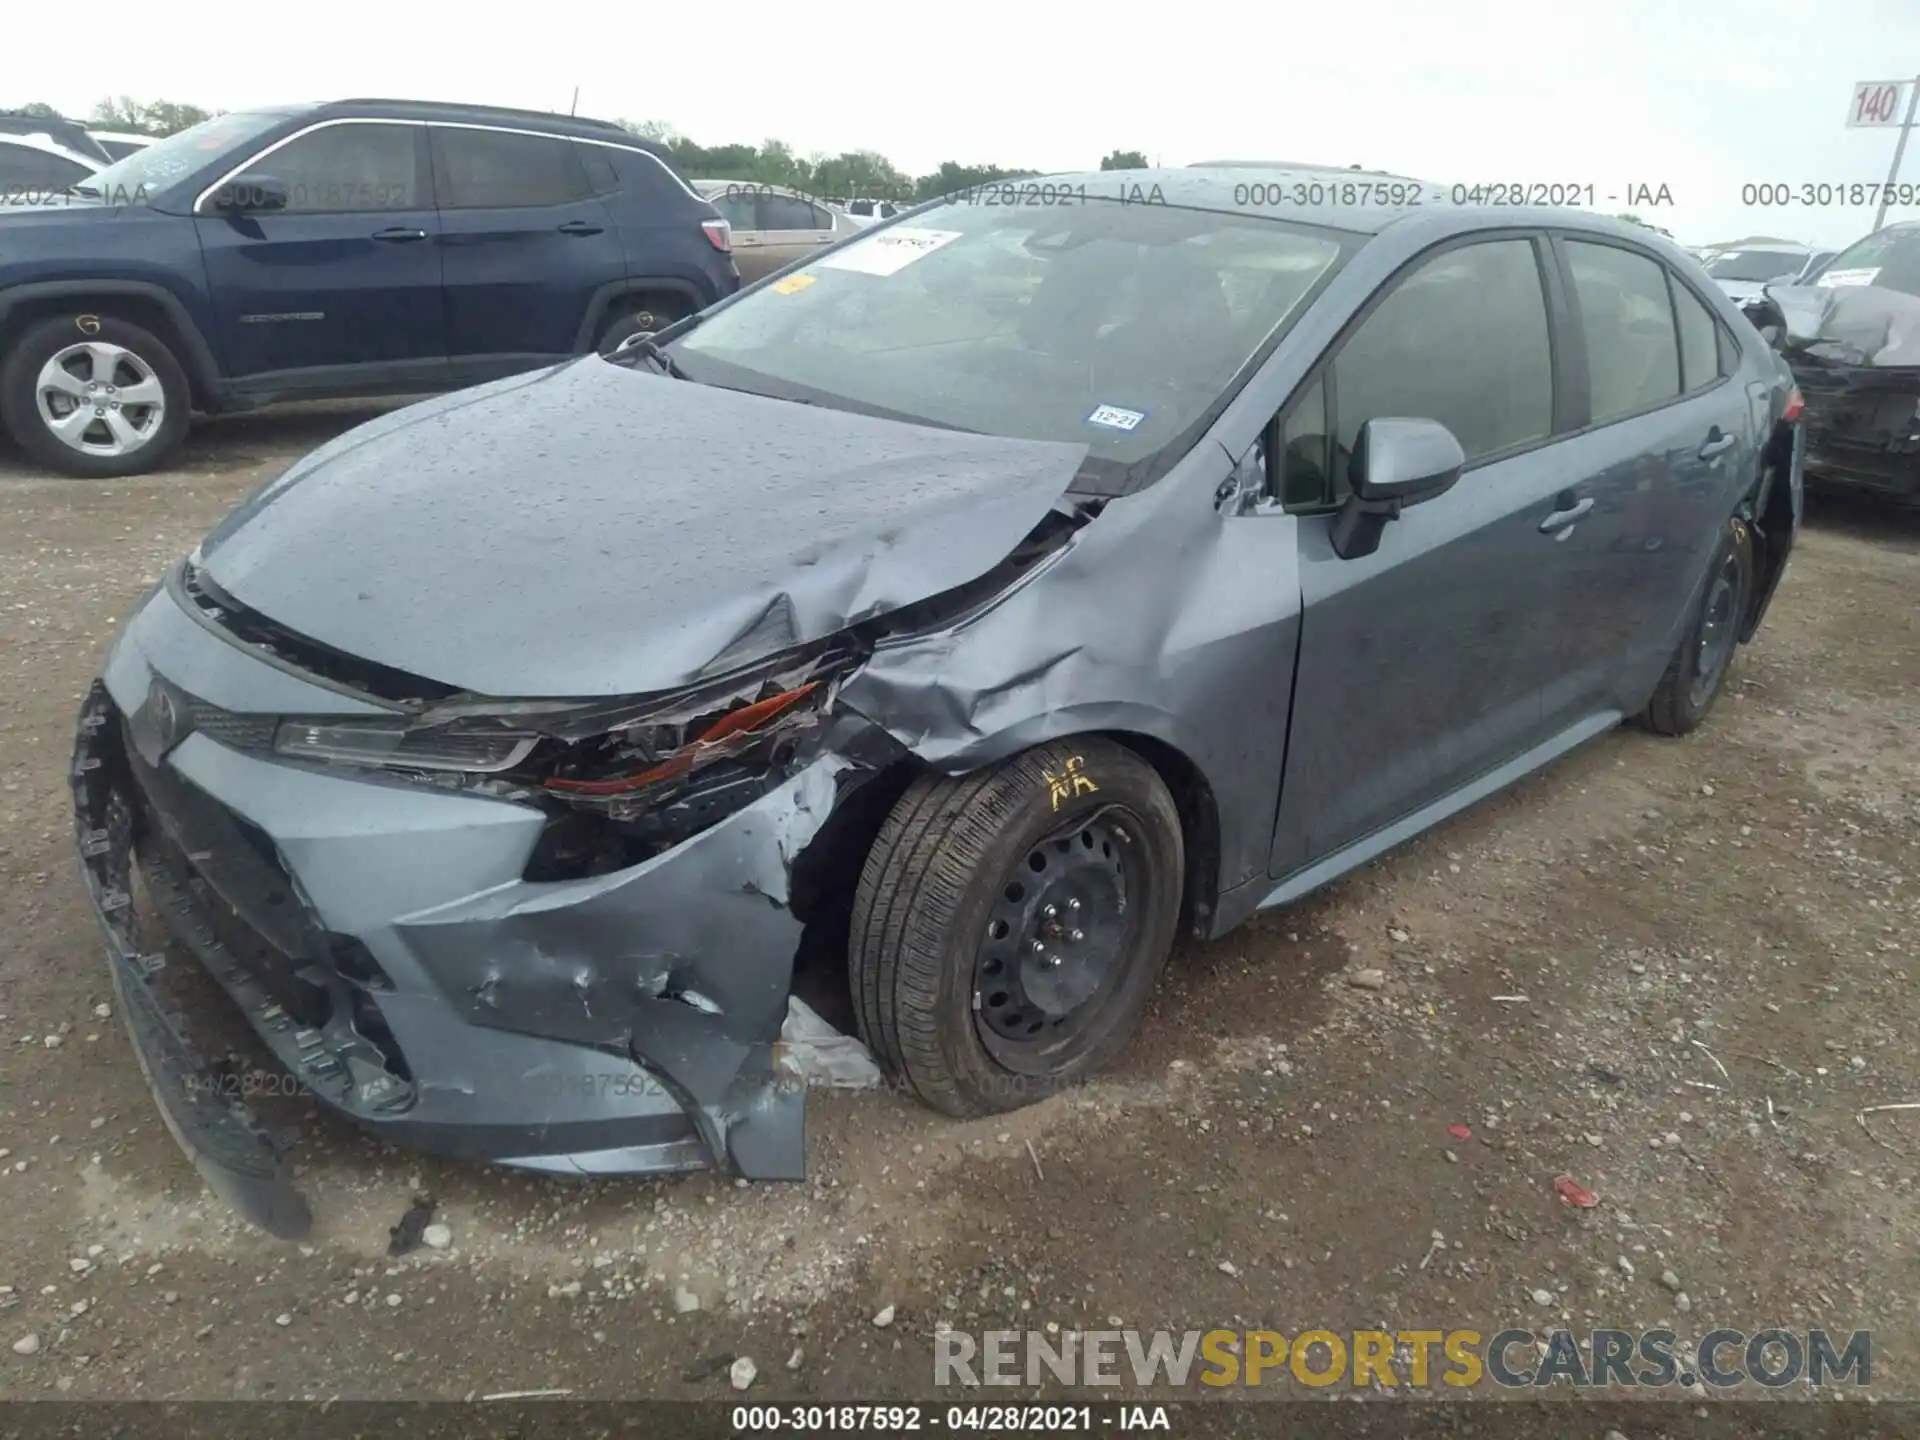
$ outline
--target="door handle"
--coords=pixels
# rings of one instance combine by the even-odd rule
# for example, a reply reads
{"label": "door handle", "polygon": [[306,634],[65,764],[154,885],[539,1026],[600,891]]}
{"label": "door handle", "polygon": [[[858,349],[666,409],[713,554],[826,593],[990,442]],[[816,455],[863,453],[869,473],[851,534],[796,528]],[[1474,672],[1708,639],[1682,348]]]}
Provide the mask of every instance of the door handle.
{"label": "door handle", "polygon": [[1716,425],[1710,431],[1707,439],[1697,451],[1697,458],[1703,461],[1712,459],[1732,448],[1736,443],[1736,436],[1724,435]]}
{"label": "door handle", "polygon": [[391,227],[374,233],[369,237],[377,241],[392,243],[404,243],[424,240],[428,238],[426,230],[402,227]]}
{"label": "door handle", "polygon": [[572,220],[559,225],[557,229],[559,233],[575,236],[589,236],[603,233],[604,227],[599,226],[583,220]]}
{"label": "door handle", "polygon": [[1564,534],[1594,509],[1595,502],[1590,496],[1556,509],[1540,522],[1538,529],[1541,534]]}

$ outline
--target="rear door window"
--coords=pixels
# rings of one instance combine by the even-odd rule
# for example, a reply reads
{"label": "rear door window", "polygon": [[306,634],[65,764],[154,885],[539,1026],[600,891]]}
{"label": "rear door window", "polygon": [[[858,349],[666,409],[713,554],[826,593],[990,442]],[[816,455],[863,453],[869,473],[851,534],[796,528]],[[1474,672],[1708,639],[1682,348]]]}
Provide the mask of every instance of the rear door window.
{"label": "rear door window", "polygon": [[1569,239],[1564,246],[1586,342],[1593,424],[1603,424],[1657,407],[1680,396],[1680,346],[1663,267],[1653,259],[1617,246]]}
{"label": "rear door window", "polygon": [[437,125],[432,127],[437,200],[442,209],[551,207],[586,198],[592,191],[584,168],[571,143],[555,137]]}
{"label": "rear door window", "polygon": [[1678,278],[1669,273],[1678,329],[1682,382],[1687,393],[1693,393],[1713,385],[1726,372],[1721,362],[1718,324],[1709,310]]}
{"label": "rear door window", "polygon": [[830,228],[830,223],[807,202],[796,197],[773,192],[762,192],[758,200],[758,228],[764,231],[807,231]]}

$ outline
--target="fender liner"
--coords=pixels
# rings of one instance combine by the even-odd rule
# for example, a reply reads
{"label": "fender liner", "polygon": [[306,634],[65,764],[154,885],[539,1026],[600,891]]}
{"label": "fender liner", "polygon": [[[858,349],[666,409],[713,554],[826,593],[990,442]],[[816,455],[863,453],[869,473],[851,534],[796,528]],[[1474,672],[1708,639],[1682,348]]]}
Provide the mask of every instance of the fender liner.
{"label": "fender liner", "polygon": [[708,304],[696,286],[684,279],[645,276],[627,278],[602,284],[594,293],[574,343],[575,353],[586,353],[594,348],[594,341],[604,317],[614,301],[622,296],[647,292],[667,292],[685,297],[696,311]]}
{"label": "fender liner", "polygon": [[157,283],[128,280],[70,280],[27,283],[0,291],[0,328],[22,303],[47,299],[106,299],[116,296],[134,296],[155,302],[167,314],[185,351],[179,357],[197,394],[209,403],[224,393],[225,386],[210,346],[186,307],[174,293]]}

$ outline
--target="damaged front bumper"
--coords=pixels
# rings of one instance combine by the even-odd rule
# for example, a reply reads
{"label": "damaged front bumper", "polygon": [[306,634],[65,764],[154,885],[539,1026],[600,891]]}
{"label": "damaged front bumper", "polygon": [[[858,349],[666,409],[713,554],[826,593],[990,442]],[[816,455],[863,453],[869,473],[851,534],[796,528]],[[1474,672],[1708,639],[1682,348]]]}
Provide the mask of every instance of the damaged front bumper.
{"label": "damaged front bumper", "polygon": [[[561,1173],[657,1173],[716,1166],[749,1179],[801,1179],[805,1171],[803,1087],[782,1062],[780,1039],[804,925],[787,902],[792,865],[868,767],[826,747],[753,803],[639,865],[582,879],[531,882],[521,877],[548,817],[509,800],[266,758],[221,741],[236,689],[305,685],[290,674],[246,675],[257,662],[190,620],[163,590],[137,612],[81,710],[72,774],[77,836],[88,892],[104,926],[121,1011],[168,1125],[211,1186],[251,1221],[283,1237],[303,1233],[310,1217],[265,1131],[189,1040],[190,1021],[169,1013],[165,960],[153,921],[216,980],[280,1064],[322,1103],[389,1140],[436,1152]],[[342,700],[317,689],[311,707]]]}

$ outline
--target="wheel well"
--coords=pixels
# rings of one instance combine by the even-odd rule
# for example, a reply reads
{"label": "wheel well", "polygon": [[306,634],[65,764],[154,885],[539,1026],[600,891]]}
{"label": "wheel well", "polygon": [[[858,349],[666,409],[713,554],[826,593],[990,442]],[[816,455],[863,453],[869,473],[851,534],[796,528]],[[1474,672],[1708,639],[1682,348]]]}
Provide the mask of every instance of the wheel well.
{"label": "wheel well", "polygon": [[689,297],[670,290],[641,290],[619,294],[609,301],[598,327],[596,339],[605,335],[611,327],[627,317],[643,309],[655,308],[677,318],[692,313],[696,306]]}
{"label": "wheel well", "polygon": [[[789,905],[805,928],[795,966],[795,988],[822,1014],[844,989],[847,936],[854,896],[869,852],[894,804],[926,767],[911,756],[870,777],[841,802],[794,861],[789,875]],[[1181,822],[1187,863],[1179,927],[1201,939],[1210,934],[1217,894],[1220,857],[1219,817],[1214,793],[1197,767],[1173,745],[1135,731],[1093,732],[1122,745],[1151,765],[1173,796]]]}
{"label": "wheel well", "polygon": [[1106,732],[1109,738],[1135,752],[1152,765],[1173,796],[1181,820],[1186,860],[1186,870],[1179,929],[1202,940],[1210,935],[1218,889],[1220,854],[1220,827],[1215,794],[1199,769],[1185,754],[1163,740],[1133,732]]}
{"label": "wheel well", "polygon": [[8,310],[0,325],[0,354],[10,349],[25,332],[41,322],[80,313],[91,313],[124,321],[147,330],[169,346],[188,384],[190,400],[195,409],[204,407],[209,399],[192,350],[166,306],[149,296],[129,292],[98,296],[78,294],[26,298]]}
{"label": "wheel well", "polygon": [[1757,537],[1754,547],[1755,572],[1748,613],[1741,627],[1740,638],[1744,643],[1758,627],[1760,613],[1771,594],[1791,544],[1793,520],[1791,485],[1791,467],[1795,436],[1792,424],[1778,422],[1761,453],[1760,475],[1756,481],[1757,502],[1750,517]]}

